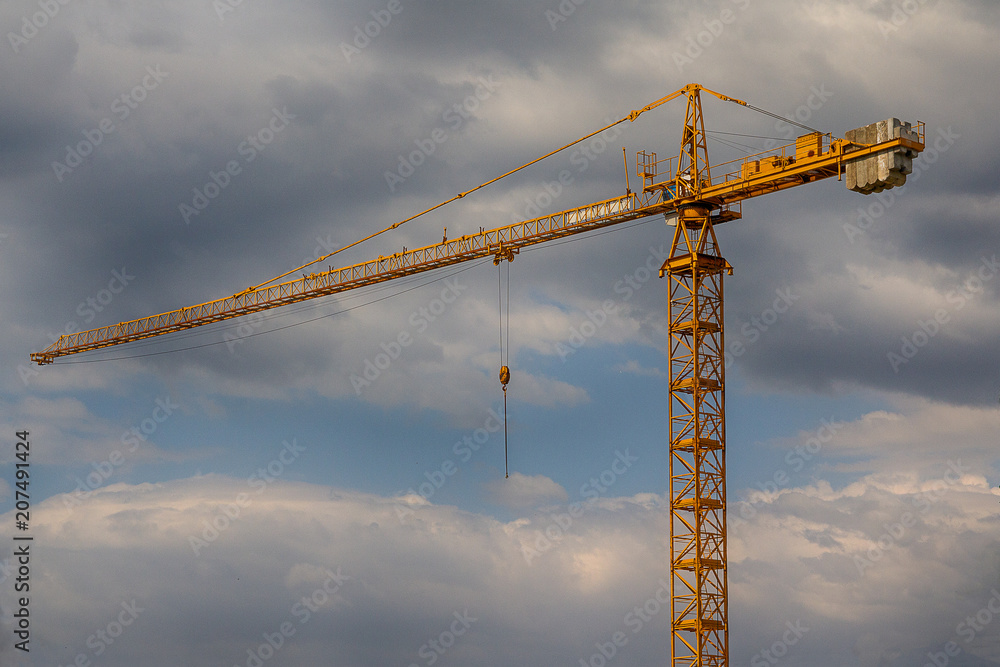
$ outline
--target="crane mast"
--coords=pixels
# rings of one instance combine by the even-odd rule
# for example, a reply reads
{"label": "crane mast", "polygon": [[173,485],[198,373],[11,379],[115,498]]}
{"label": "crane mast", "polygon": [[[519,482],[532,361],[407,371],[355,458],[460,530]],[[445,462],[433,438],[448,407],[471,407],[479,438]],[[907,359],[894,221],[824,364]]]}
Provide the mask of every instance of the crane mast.
{"label": "crane mast", "polygon": [[679,206],[670,252],[659,274],[668,278],[669,382],[669,451],[671,602],[671,643],[672,667],[723,667],[728,664],[728,600],[725,465],[725,380],[723,320],[723,274],[732,269],[720,254],[714,225],[737,217],[731,210],[713,215],[714,206],[700,200],[703,186],[712,184],[699,90],[693,89],[689,95],[675,185],[677,192],[688,194],[693,200]]}
{"label": "crane mast", "polygon": [[30,358],[41,366],[61,357],[163,335],[482,258],[511,262],[521,248],[654,215],[664,215],[673,230],[670,252],[659,272],[668,281],[669,376],[669,452],[671,607],[671,667],[728,667],[729,649],[726,502],[726,459],[723,277],[733,269],[720,253],[714,226],[741,218],[742,200],[844,174],[848,188],[865,194],[903,185],[913,160],[924,148],[924,127],[890,119],[849,131],[844,140],[815,131],[799,137],[795,143],[717,166],[712,177],[700,92],[758,111],[762,110],[693,83],[615,122],[634,121],[639,115],[683,95],[688,99],[680,151],[676,159],[657,160],[655,153],[638,152],[636,168],[642,179],[642,190],[606,200],[412,250],[406,250],[350,266],[305,274],[298,279],[251,288],[228,297],[178,310],[67,335]]}

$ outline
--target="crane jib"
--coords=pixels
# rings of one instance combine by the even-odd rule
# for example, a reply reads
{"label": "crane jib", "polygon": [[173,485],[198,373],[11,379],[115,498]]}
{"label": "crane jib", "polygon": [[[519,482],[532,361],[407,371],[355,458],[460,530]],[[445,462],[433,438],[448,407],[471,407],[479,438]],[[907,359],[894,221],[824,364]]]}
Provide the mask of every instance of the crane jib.
{"label": "crane jib", "polygon": [[662,212],[663,202],[653,197],[640,207],[638,195],[630,194],[502,227],[387,256],[350,266],[305,275],[299,279],[249,291],[195,306],[64,336],[42,352],[31,354],[31,360],[45,365],[59,357],[145,339],[354,289],[467,261],[489,257],[504,249],[516,249],[628,221]]}
{"label": "crane jib", "polygon": [[[657,214],[668,214],[668,223],[677,219],[671,214],[686,205],[708,205],[717,213],[711,217],[715,224],[741,217],[740,203],[745,199],[847,173],[849,185],[862,193],[902,184],[912,160],[924,147],[924,123],[912,125],[891,119],[850,132],[845,140],[816,132],[799,138],[794,143],[712,168],[721,176],[711,177],[706,163],[696,179],[674,164],[675,157],[657,161],[655,154],[638,153],[636,166],[644,181],[641,191],[601,201],[412,250],[408,250],[346,267],[305,274],[299,279],[249,289],[229,297],[186,308],[72,334],[66,334],[41,352],[31,354],[31,360],[41,365],[53,363],[56,358],[140,340],[209,324],[493,255]],[[633,115],[675,98],[676,93]]]}

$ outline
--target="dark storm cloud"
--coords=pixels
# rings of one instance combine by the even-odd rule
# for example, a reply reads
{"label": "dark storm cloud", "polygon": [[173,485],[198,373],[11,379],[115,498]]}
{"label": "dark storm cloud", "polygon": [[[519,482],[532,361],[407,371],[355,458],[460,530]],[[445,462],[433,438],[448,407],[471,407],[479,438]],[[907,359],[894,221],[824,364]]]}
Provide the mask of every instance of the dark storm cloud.
{"label": "dark storm cloud", "polygon": [[[31,211],[20,234],[34,263],[56,255],[41,283],[16,271],[16,293],[49,305],[44,311],[13,305],[51,332],[78,318],[75,307],[102,288],[111,270],[127,267],[137,278],[111,308],[113,318],[125,319],[221,296],[292,268],[310,256],[318,238],[340,245],[518,164],[695,77],[810,124],[842,131],[885,115],[913,113],[928,121],[928,137],[950,126],[960,137],[856,243],[825,244],[826,233],[756,222],[761,218],[794,216],[809,204],[854,225],[873,200],[821,192],[786,196],[789,205],[749,201],[742,229],[721,231],[742,275],[731,283],[730,318],[743,323],[757,312],[756,290],[798,286],[825,270],[837,272],[865,246],[867,263],[893,260],[944,265],[959,274],[976,266],[976,244],[989,243],[994,201],[987,195],[953,204],[948,190],[986,190],[988,156],[995,142],[977,137],[974,115],[990,101],[984,90],[966,102],[900,89],[900,99],[883,100],[886,73],[872,72],[859,83],[855,56],[835,39],[826,52],[800,40],[801,58],[787,64],[790,84],[748,87],[738,79],[757,66],[742,58],[721,69],[717,59],[729,49],[743,51],[789,18],[771,6],[728,2],[682,5],[575,3],[558,4],[403,2],[356,54],[343,49],[388,11],[383,5],[286,5],[280,9],[244,4],[220,14],[207,5],[177,4],[157,9],[123,6],[112,11],[68,6],[18,54],[6,50],[0,61],[9,86],[0,100],[9,121],[4,123],[5,198],[14,210]],[[981,344],[966,341],[929,350],[898,375],[878,359],[916,322],[874,320],[847,299],[837,304],[816,304],[781,322],[743,362],[745,372],[813,388],[844,382],[961,401],[979,401],[992,381],[976,369]],[[605,299],[614,281],[640,265],[645,254],[615,236],[565,247],[556,277],[521,262],[526,279],[566,300]],[[882,38],[913,54],[930,34],[951,35],[975,18],[969,14],[932,26],[937,7],[927,6]],[[567,188],[556,207],[619,191],[622,175],[610,150]],[[569,164],[558,156],[518,180],[527,194],[509,198],[499,189],[481,194],[484,205],[523,208],[527,197]],[[469,232],[477,226],[467,212],[455,208],[416,223],[393,244],[423,244],[444,226]],[[618,73],[613,61],[630,42],[654,39],[669,45],[653,70]],[[449,131],[448,140],[393,192],[385,177],[437,128]],[[763,117],[752,119],[707,97],[713,128],[733,120],[751,133],[781,137],[791,127]],[[108,118],[116,129],[61,181],[52,167]],[[619,141],[637,149],[675,142],[656,118],[625,127]],[[149,66],[170,74],[122,119],[111,105],[141,84]],[[185,219],[179,207],[190,206],[234,160],[240,170],[202,212]],[[295,117],[250,161],[246,141],[266,128],[276,112]],[[484,78],[499,86],[454,128],[444,114],[473,96]],[[564,75],[577,92],[520,100],[536,82]],[[857,24],[875,33],[891,13],[846,7]],[[683,68],[676,60],[705,29],[711,38]],[[539,145],[531,114],[514,111],[525,104],[553,132]],[[5,25],[15,26],[34,5],[22,2],[5,12]],[[818,315],[848,330],[834,337],[813,329]],[[273,376],[276,362],[252,357],[242,362]],[[942,84],[948,77],[945,60],[923,76]],[[725,9],[736,18],[717,36],[711,32]],[[968,46],[952,54],[957,67],[976,57]],[[801,14],[821,26],[831,18],[819,8]],[[643,245],[667,236],[665,230],[643,236]],[[387,247],[377,242],[352,260]],[[978,306],[994,304],[989,290]],[[719,160],[730,150],[715,144]]]}

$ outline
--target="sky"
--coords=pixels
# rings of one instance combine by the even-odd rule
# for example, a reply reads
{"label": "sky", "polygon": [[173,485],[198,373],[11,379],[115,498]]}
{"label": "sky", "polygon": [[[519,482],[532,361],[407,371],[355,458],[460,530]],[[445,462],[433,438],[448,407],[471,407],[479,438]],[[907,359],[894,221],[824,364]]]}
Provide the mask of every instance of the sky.
{"label": "sky", "polygon": [[[905,186],[865,197],[832,179],[743,202],[742,218],[717,228],[721,252],[735,269],[725,288],[730,664],[886,667],[1000,665],[1000,244],[995,72],[1000,68],[1000,6],[987,0],[860,0],[546,1],[375,0],[364,2],[225,0],[7,0],[0,8],[0,542],[0,665],[576,666],[666,664],[670,652],[666,285],[657,275],[672,234],[660,216],[537,246],[509,264],[509,308],[497,303],[503,275],[488,259],[38,367],[28,360],[60,335],[202,303],[266,281],[507,172],[693,82],[834,136],[889,117],[926,124],[926,146]],[[323,263],[340,266],[624,194],[627,168],[634,188],[636,152],[678,153],[685,105],[679,99]],[[794,141],[798,126],[708,96],[702,100],[713,165]],[[29,530],[17,530],[17,442],[28,431]],[[510,382],[506,415],[510,478],[505,477],[499,322],[508,309]],[[28,653],[17,648],[21,609],[28,608]],[[16,551],[31,537],[26,575]]]}

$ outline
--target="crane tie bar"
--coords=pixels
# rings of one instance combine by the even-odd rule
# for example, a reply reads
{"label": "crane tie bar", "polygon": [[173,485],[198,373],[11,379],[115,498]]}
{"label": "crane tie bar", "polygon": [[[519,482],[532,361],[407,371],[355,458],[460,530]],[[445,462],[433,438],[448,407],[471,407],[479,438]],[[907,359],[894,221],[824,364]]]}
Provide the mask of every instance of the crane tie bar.
{"label": "crane tie bar", "polygon": [[324,261],[338,253],[351,248],[413,220],[486,187],[521,170],[533,165],[557,153],[561,152],[626,121],[633,122],[644,112],[654,109],[683,94],[690,94],[698,90],[703,90],[717,97],[721,100],[735,103],[780,118],[776,115],[751,106],[745,102],[712,91],[697,84],[690,84],[685,87],[638,110],[634,110],[628,115],[563,146],[464,192],[458,194],[434,206],[330,253],[315,260],[258,285],[247,289],[244,293],[257,290],[316,263]]}

